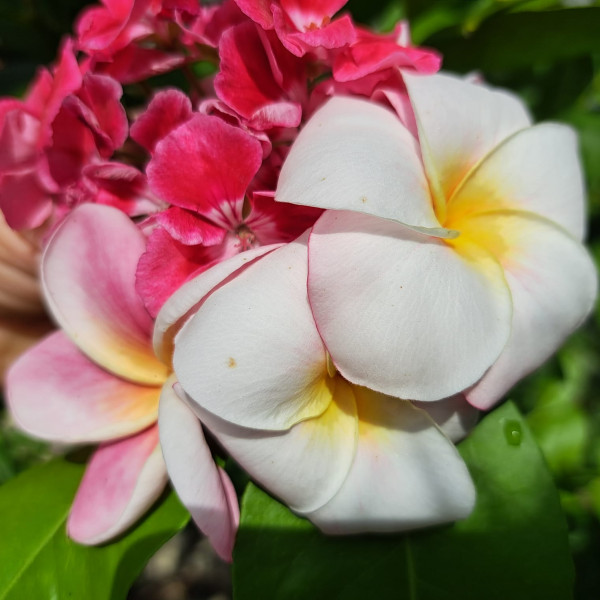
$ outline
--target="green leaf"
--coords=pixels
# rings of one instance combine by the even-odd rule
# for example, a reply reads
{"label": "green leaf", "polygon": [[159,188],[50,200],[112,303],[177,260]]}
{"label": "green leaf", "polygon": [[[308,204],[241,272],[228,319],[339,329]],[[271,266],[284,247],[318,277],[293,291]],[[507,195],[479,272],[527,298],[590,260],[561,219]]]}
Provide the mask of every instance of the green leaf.
{"label": "green leaf", "polygon": [[470,36],[459,38],[449,32],[440,32],[439,36],[427,40],[427,44],[432,44],[444,54],[444,67],[451,70],[465,71],[479,69],[485,71],[525,68],[537,63],[550,64],[556,61],[583,56],[600,51],[600,7],[587,7],[537,12],[523,12],[497,15],[488,19]]}
{"label": "green leaf", "polygon": [[299,518],[252,484],[243,497],[241,522],[234,558],[234,588],[236,600],[255,599],[331,599],[400,598],[426,600],[453,600],[460,597],[475,600],[562,600],[571,598],[574,575],[569,550],[566,525],[554,484],[526,423],[513,404],[507,403],[486,417],[459,447],[476,483],[478,495],[475,510],[469,518],[453,525],[397,536],[325,537],[307,521]]}
{"label": "green leaf", "polygon": [[60,459],[30,469],[0,487],[0,511],[2,526],[0,545],[0,600],[61,600],[65,599],[110,600],[124,599],[129,588],[149,558],[188,521],[189,516],[173,493],[164,496],[147,516],[125,535],[113,543],[98,547],[84,547],[67,538],[65,525],[70,506],[85,466]]}

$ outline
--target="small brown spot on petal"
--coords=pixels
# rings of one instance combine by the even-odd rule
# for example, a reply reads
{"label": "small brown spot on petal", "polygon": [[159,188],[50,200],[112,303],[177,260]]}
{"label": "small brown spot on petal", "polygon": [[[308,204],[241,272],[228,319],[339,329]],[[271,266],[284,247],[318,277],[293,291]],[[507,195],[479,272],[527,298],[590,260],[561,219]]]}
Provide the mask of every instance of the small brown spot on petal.
{"label": "small brown spot on petal", "polygon": [[228,362],[228,367],[231,368],[235,368],[237,365],[237,363],[233,357],[229,357]]}
{"label": "small brown spot on petal", "polygon": [[361,198],[361,202],[364,204],[368,203],[367,202],[367,198],[366,196],[362,196]]}

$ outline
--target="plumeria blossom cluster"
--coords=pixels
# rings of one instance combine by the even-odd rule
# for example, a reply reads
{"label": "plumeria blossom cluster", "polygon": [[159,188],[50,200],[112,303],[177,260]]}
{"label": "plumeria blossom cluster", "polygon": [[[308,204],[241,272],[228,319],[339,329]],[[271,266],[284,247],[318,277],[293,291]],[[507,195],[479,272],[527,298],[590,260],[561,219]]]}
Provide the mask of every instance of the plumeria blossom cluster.
{"label": "plumeria blossom cluster", "polygon": [[[193,0],[106,0],[82,13],[51,70],[40,70],[24,100],[0,100],[0,206],[9,225],[37,240],[42,250],[41,281],[45,302],[59,328],[16,361],[7,378],[7,401],[17,424],[32,434],[59,443],[96,445],[68,518],[69,535],[83,544],[103,543],[125,531],[157,500],[169,480],[221,557],[230,560],[239,518],[238,498],[225,470],[216,464],[212,452],[227,453],[256,481],[326,533],[395,532],[467,517],[476,502],[473,481],[454,444],[474,426],[480,409],[491,409],[514,383],[545,361],[590,312],[596,293],[595,267],[583,246],[585,198],[574,133],[559,124],[534,125],[520,100],[509,93],[439,71],[440,56],[410,44],[406,23],[385,35],[355,25],[341,1],[234,0],[204,6]],[[179,87],[158,84],[166,79],[185,82]]]}

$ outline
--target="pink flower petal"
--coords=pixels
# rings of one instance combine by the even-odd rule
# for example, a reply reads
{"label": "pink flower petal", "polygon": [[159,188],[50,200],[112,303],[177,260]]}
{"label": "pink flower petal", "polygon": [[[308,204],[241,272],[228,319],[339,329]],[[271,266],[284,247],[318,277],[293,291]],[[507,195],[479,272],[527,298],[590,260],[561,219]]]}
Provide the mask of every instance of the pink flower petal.
{"label": "pink flower petal", "polygon": [[65,103],[90,129],[94,135],[101,155],[107,158],[124,143],[128,133],[128,123],[125,109],[121,103],[122,89],[118,82],[108,76],[88,73],[84,77],[82,86],[77,95],[69,97]]}
{"label": "pink flower petal", "polygon": [[220,260],[226,258],[227,244],[222,244],[207,246],[198,245],[190,246],[177,241],[164,228],[158,227],[153,231],[148,240],[146,252],[141,256],[136,273],[136,288],[150,314],[155,317],[165,302],[189,277],[203,269],[206,269]]}
{"label": "pink flower petal", "polygon": [[7,374],[6,393],[8,405],[18,425],[32,435],[61,443],[91,443],[113,439],[140,431],[156,420],[160,387],[141,386],[118,378],[98,367],[79,351],[63,332],[56,332],[23,354],[12,366]]}
{"label": "pink flower petal", "polygon": [[154,215],[154,220],[170,234],[174,239],[183,244],[188,245],[193,245],[202,244],[206,246],[213,246],[222,243],[227,231],[220,227],[215,226],[195,213],[175,206]]}
{"label": "pink flower petal", "polygon": [[[264,32],[260,33],[254,23],[244,23],[228,30],[223,34],[219,46],[220,64],[221,68],[215,79],[215,89],[219,98],[233,108],[243,117],[252,121],[252,126],[262,130],[274,127],[297,127],[300,123],[303,108],[296,102],[287,102],[290,98],[288,94],[276,80],[273,71],[273,63],[278,57],[280,62],[285,61],[281,68],[281,72],[286,74],[290,86],[290,79],[301,79],[303,64],[286,52],[276,38],[271,41]],[[301,87],[299,82],[295,87]]]}
{"label": "pink flower petal", "polygon": [[42,282],[49,307],[61,326],[82,351],[102,367],[122,377],[143,384],[160,385],[168,375],[167,367],[153,356],[150,341],[152,321],[135,289],[135,275],[138,261],[145,249],[145,238],[137,227],[120,211],[106,206],[86,204],[79,207],[72,212],[51,239],[44,254],[42,268]]}
{"label": "pink flower petal", "polygon": [[284,46],[293,54],[299,57],[318,48],[333,49],[340,48],[353,42],[356,37],[355,27],[348,15],[343,16],[330,22],[328,18],[320,24],[312,23],[301,30],[296,30],[296,26],[291,24],[289,19],[279,6],[272,4],[273,18],[275,29]]}
{"label": "pink flower petal", "polygon": [[143,515],[158,498],[164,489],[167,481],[167,474],[158,439],[158,428],[154,426],[136,435],[108,444],[100,446],[89,463],[72,506],[67,525],[67,530],[70,537],[81,544],[92,545],[103,543],[121,534]]}
{"label": "pink flower petal", "polygon": [[225,472],[217,468],[204,436],[200,422],[193,413],[177,396],[172,387],[174,381],[173,377],[164,387],[160,402],[159,425],[161,443],[170,478],[176,491],[182,502],[188,509],[201,531],[207,535],[216,551],[223,559],[230,562],[239,520],[239,509],[234,490]]}
{"label": "pink flower petal", "polygon": [[52,211],[52,201],[50,193],[46,190],[39,180],[36,170],[28,170],[21,172],[0,176],[0,207],[9,226],[14,229],[32,229],[41,225],[50,215]]}
{"label": "pink flower petal", "polygon": [[234,0],[238,6],[247,16],[267,30],[273,28],[273,18],[270,8],[271,0]]}
{"label": "pink flower petal", "polygon": [[179,207],[197,211],[218,225],[229,228],[242,222],[242,206],[246,189],[262,163],[262,150],[259,142],[247,133],[216,118],[196,114],[193,118],[173,131],[157,144],[154,155],[147,168],[149,183],[154,192],[162,199]]}
{"label": "pink flower petal", "polygon": [[190,98],[178,90],[173,89],[158,92],[153,98],[145,112],[135,121],[131,128],[131,137],[151,153],[154,149],[157,143],[173,130],[190,119],[192,115],[192,108]]}

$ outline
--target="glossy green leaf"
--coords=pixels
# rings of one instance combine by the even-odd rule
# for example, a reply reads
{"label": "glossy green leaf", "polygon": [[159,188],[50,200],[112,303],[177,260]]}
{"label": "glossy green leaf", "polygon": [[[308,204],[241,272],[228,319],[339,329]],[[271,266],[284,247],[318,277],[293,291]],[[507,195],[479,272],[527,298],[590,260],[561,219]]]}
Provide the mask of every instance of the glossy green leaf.
{"label": "glossy green leaf", "polygon": [[535,12],[524,12],[496,15],[484,21],[479,28],[470,35],[461,37],[442,32],[438,36],[426,41],[441,50],[444,56],[444,67],[452,70],[465,71],[476,69],[484,71],[522,68],[537,63],[549,64],[555,61],[577,57],[600,51],[600,6]]}
{"label": "glossy green leaf", "polygon": [[173,493],[164,496],[149,514],[130,531],[115,542],[98,547],[84,547],[67,538],[65,525],[70,506],[84,469],[83,465],[68,462],[64,460],[57,460],[32,468],[0,487],[1,534],[0,539],[0,600],[61,600],[65,599],[106,600],[124,599],[132,583],[150,557],[189,520],[189,516]]}
{"label": "glossy green leaf", "polygon": [[565,521],[551,476],[524,420],[513,404],[507,403],[486,417],[467,440],[460,445],[460,450],[471,471],[478,493],[476,508],[467,520],[448,526],[398,536],[325,537],[307,521],[299,518],[255,486],[250,485],[243,498],[241,524],[234,557],[234,588],[236,600],[265,599],[332,599],[397,598],[415,600],[453,600],[460,597],[475,600],[565,600],[571,597],[573,574]]}

